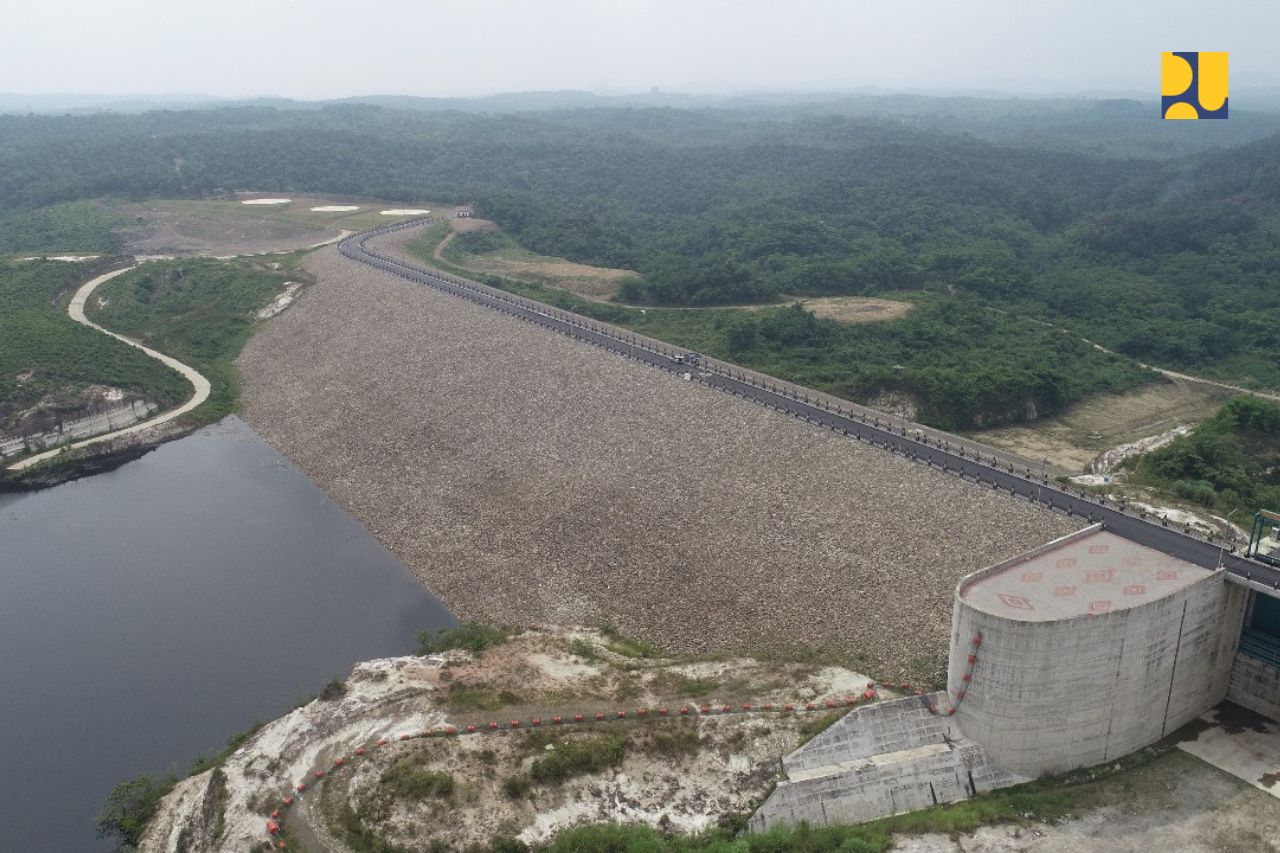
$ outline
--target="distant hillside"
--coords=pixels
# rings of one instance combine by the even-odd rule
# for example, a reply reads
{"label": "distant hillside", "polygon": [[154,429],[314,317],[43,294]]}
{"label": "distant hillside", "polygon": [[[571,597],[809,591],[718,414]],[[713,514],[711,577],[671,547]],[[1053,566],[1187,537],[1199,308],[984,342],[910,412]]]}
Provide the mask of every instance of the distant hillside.
{"label": "distant hillside", "polygon": [[[697,307],[778,301],[785,295],[919,297],[934,307],[894,327],[892,348],[869,328],[778,339],[770,362],[841,368],[825,380],[864,395],[898,390],[920,396],[937,424],[983,424],[1050,414],[1099,389],[1122,390],[1143,378],[1131,365],[1085,368],[1079,339],[1088,338],[1134,358],[1255,386],[1280,387],[1280,131],[1280,115],[1234,112],[1229,122],[1163,122],[1142,102],[840,95],[822,101],[809,94],[696,99],[699,109],[633,106],[688,97],[661,93],[612,99],[576,91],[468,99],[467,106],[496,112],[465,112],[462,101],[386,98],[371,103],[271,106],[75,116],[0,116],[0,218],[11,232],[30,234],[49,223],[76,234],[57,203],[104,196],[202,197],[246,189],[344,194],[407,201],[471,202],[521,245],[540,254],[639,273],[623,295],[632,303]],[[1010,321],[983,321],[984,312],[1068,329],[1052,341],[1008,332]],[[928,317],[935,348],[926,360],[909,345],[917,323]],[[1002,403],[979,412],[943,393],[963,386],[965,400],[997,397]],[[952,334],[934,334],[954,318]],[[981,354],[998,343],[999,358]]]}

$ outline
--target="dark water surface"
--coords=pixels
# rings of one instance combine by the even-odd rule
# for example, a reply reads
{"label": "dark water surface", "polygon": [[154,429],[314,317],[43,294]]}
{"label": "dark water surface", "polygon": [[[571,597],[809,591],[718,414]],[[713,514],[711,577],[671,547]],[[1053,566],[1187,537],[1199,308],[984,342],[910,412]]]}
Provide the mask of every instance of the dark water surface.
{"label": "dark water surface", "polygon": [[89,851],[111,848],[93,837],[97,808],[114,784],[144,772],[185,771],[191,757],[220,747],[231,734],[285,712],[358,660],[410,652],[418,630],[455,623],[453,617],[365,529],[238,419],[230,418],[115,470],[24,496],[0,496],[0,843],[0,851]]}

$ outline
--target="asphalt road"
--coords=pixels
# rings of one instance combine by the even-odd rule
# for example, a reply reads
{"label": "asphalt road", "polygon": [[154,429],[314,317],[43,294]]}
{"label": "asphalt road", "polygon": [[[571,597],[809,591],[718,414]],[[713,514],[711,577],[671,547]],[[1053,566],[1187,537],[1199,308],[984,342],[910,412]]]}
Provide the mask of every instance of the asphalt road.
{"label": "asphalt road", "polygon": [[1162,520],[1086,494],[1071,491],[1010,457],[962,438],[915,425],[858,406],[831,403],[818,392],[767,379],[711,358],[698,368],[674,361],[683,351],[594,320],[443,273],[428,272],[365,247],[366,239],[422,224],[414,220],[350,236],[339,243],[339,251],[348,258],[585,341],[624,356],[759,403],[942,470],[1080,518],[1104,524],[1110,532],[1208,569],[1221,568],[1253,583],[1280,590],[1280,570],[1226,551],[1222,547],[1169,525]]}

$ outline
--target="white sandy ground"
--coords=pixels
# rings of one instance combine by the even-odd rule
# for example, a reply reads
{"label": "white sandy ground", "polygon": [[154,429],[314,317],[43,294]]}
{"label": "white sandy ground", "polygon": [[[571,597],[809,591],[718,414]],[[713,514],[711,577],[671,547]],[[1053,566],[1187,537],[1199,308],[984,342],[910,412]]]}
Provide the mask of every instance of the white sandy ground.
{"label": "white sandy ground", "polygon": [[1191,431],[1191,425],[1180,425],[1172,429],[1159,434],[1116,446],[1101,454],[1089,467],[1089,471],[1094,474],[1108,474],[1115,470],[1124,459],[1161,448],[1183,435]]}
{"label": "white sandy ground", "polygon": [[430,210],[422,209],[389,209],[381,211],[381,215],[398,216],[426,215],[430,213]]}
{"label": "white sandy ground", "polygon": [[292,199],[274,198],[263,198],[261,199],[255,199],[243,200],[240,202],[244,205],[280,205],[292,203]]}
{"label": "white sandy ground", "polygon": [[82,285],[73,297],[68,307],[68,313],[73,320],[119,340],[138,349],[182,374],[193,385],[193,395],[182,405],[151,419],[122,429],[29,457],[9,466],[9,470],[18,471],[51,458],[69,449],[77,449],[112,440],[122,436],[141,432],[173,420],[193,410],[204,402],[210,395],[211,385],[207,379],[193,368],[166,355],[98,325],[85,317],[84,308],[88,299],[95,289],[107,281],[136,268],[136,265],[101,275]]}
{"label": "white sandy ground", "polygon": [[279,314],[291,305],[297,292],[303,286],[298,282],[286,282],[284,290],[273,302],[256,312],[256,318],[261,319],[268,319]]}
{"label": "white sandy ground", "polygon": [[66,255],[44,256],[33,256],[18,258],[21,261],[47,260],[69,262],[80,262],[98,259],[101,255],[93,254],[88,254],[84,255]]}
{"label": "white sandy ground", "polygon": [[362,209],[357,205],[324,205],[309,208],[311,212],[353,212]]}
{"label": "white sandy ground", "polygon": [[[533,759],[520,758],[524,732],[466,735],[444,741],[402,743],[398,736],[450,723],[459,727],[483,713],[451,715],[440,697],[453,681],[519,689],[541,700],[574,701],[582,708],[615,707],[611,697],[623,677],[636,680],[642,693],[630,701],[652,706],[657,697],[645,686],[664,673],[716,672],[726,685],[739,681],[761,691],[755,700],[795,700],[806,694],[839,698],[865,686],[869,676],[835,667],[812,671],[742,659],[675,665],[649,660],[632,672],[638,661],[610,653],[598,633],[571,629],[528,632],[479,659],[457,650],[440,656],[391,658],[357,664],[340,699],[314,701],[264,726],[226,761],[225,829],[212,850],[245,851],[264,840],[266,815],[305,778],[310,788],[287,813],[288,830],[309,849],[343,850],[323,826],[313,772],[344,756],[348,766],[337,778],[338,796],[355,802],[374,790],[382,773],[398,756],[429,749],[435,767],[456,775],[465,794],[448,815],[432,813],[431,803],[396,799],[378,828],[407,849],[423,849],[430,836],[458,845],[487,842],[502,823],[528,841],[541,841],[570,826],[600,820],[622,820],[691,831],[707,828],[723,813],[746,809],[769,789],[779,757],[798,744],[803,716],[740,715],[665,721],[668,727],[695,727],[704,740],[696,755],[672,756],[632,749],[622,765],[541,791],[536,803],[508,798],[497,782]],[[204,850],[216,799],[208,796],[211,772],[188,779],[165,798],[139,849],[145,853],[173,851],[184,829],[190,829],[192,849]],[[566,652],[571,640],[591,641],[600,657],[588,660]],[[371,746],[382,736],[391,742],[359,759],[352,754],[357,745]],[[481,750],[492,750],[494,774],[475,758]],[[717,687],[703,700],[716,705],[730,698]],[[563,737],[581,736],[583,730],[566,728]],[[633,732],[643,740],[645,726]]]}
{"label": "white sandy ground", "polygon": [[[355,232],[347,229],[342,229],[339,234],[325,240],[309,245],[307,249],[313,249],[320,248],[340,241]],[[289,254],[289,251],[279,251],[272,254]]]}

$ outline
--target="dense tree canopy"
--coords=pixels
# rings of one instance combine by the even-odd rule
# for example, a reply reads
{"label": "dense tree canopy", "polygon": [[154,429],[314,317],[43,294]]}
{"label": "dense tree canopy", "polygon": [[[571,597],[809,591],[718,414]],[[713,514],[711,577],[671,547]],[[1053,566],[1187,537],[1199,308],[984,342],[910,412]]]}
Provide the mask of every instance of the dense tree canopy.
{"label": "dense tree canopy", "polygon": [[[526,249],[637,272],[620,294],[628,302],[698,306],[778,301],[782,295],[881,295],[918,299],[924,307],[889,333],[873,327],[822,332],[831,325],[783,315],[735,322],[718,340],[739,353],[769,349],[771,362],[794,361],[817,345],[825,359],[879,357],[845,365],[851,392],[891,386],[930,396],[941,423],[972,424],[1000,411],[1050,412],[1087,392],[1136,382],[1133,372],[1106,365],[1081,378],[1082,352],[1063,353],[1064,340],[1017,333],[1021,348],[970,336],[1009,333],[982,312],[1042,321],[1146,361],[1261,385],[1280,386],[1280,142],[1270,118],[1251,116],[1225,130],[1170,128],[1132,102],[885,101],[881,115],[857,98],[823,103],[751,104],[732,109],[609,108],[492,114],[342,104],[313,109],[244,108],[121,115],[0,117],[0,217],[6,234],[41,233],[92,241],[98,233],[51,205],[100,196],[203,196],[246,188],[347,194],[399,200],[470,201]],[[993,409],[960,412],[944,401],[957,397]],[[474,236],[472,252],[502,236]]]}

